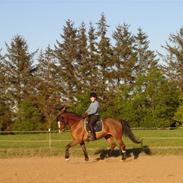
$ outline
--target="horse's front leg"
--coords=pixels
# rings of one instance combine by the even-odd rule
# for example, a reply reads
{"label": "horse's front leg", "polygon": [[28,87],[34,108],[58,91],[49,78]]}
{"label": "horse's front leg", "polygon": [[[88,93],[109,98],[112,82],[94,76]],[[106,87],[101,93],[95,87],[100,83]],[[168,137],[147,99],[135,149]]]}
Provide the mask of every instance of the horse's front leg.
{"label": "horse's front leg", "polygon": [[78,141],[75,140],[73,141],[66,146],[65,155],[65,159],[68,160],[69,160],[70,156],[69,149],[73,146],[79,143],[78,142]]}
{"label": "horse's front leg", "polygon": [[86,147],[84,142],[81,142],[80,144],[83,151],[85,157],[85,161],[88,161],[89,159],[88,154],[86,150]]}

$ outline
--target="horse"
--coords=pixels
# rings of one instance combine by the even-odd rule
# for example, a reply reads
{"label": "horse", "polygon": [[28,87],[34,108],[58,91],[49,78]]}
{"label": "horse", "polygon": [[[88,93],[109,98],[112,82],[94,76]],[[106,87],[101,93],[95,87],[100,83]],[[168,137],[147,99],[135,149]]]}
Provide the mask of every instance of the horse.
{"label": "horse", "polygon": [[[122,137],[124,134],[133,142],[137,144],[141,144],[142,146],[142,141],[137,139],[130,128],[127,122],[122,120],[119,120],[111,118],[106,118],[102,120],[103,124],[103,128],[100,132],[96,132],[96,137],[97,139],[104,138],[107,140],[110,145],[110,149],[109,154],[110,156],[116,145],[115,141],[116,141],[119,147],[120,152],[122,156],[122,160],[126,160],[126,147],[124,143],[123,142]],[[65,131],[65,127],[68,126],[70,130],[73,141],[66,145],[65,154],[65,160],[69,160],[70,156],[69,149],[73,146],[79,144],[80,144],[81,147],[84,154],[85,160],[86,161],[90,160],[86,149],[85,143],[88,139],[88,133],[85,128],[84,125],[84,119],[80,116],[74,113],[70,112],[67,111],[66,108],[63,108],[57,117],[57,121],[59,125],[59,129],[63,132]]]}

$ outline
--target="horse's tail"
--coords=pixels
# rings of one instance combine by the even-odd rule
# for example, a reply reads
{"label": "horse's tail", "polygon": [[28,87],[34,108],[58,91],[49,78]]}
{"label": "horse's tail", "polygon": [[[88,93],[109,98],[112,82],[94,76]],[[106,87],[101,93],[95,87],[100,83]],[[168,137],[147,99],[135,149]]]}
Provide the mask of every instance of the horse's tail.
{"label": "horse's tail", "polygon": [[128,121],[121,121],[122,127],[123,132],[125,136],[126,136],[133,142],[137,144],[141,144],[142,146],[142,140],[137,139],[135,135],[133,133],[128,123],[126,122]]}

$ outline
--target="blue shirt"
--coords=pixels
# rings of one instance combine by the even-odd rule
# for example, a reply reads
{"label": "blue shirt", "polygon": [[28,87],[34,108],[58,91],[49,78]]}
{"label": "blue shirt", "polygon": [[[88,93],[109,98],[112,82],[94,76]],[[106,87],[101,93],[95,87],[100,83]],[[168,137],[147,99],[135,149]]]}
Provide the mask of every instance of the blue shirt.
{"label": "blue shirt", "polygon": [[86,111],[87,114],[90,115],[94,114],[95,115],[99,115],[100,107],[99,102],[95,100],[96,101],[92,102]]}

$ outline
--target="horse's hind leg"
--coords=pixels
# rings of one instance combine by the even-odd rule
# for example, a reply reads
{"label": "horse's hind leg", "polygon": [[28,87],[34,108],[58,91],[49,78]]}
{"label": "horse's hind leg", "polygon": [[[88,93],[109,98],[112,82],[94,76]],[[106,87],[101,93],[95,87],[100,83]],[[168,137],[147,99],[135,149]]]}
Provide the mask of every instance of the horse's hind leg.
{"label": "horse's hind leg", "polygon": [[119,149],[122,155],[122,160],[125,160],[126,158],[126,151],[125,147],[126,147],[122,140],[123,139],[116,139],[119,146]]}
{"label": "horse's hind leg", "polygon": [[89,159],[88,154],[86,150],[86,147],[84,142],[81,142],[80,144],[82,148],[85,158],[86,161],[90,160]]}
{"label": "horse's hind leg", "polygon": [[113,137],[110,135],[106,135],[108,136],[105,136],[106,141],[110,144],[110,149],[108,155],[111,156],[113,151],[114,151],[115,146],[116,148],[116,143],[114,141]]}

